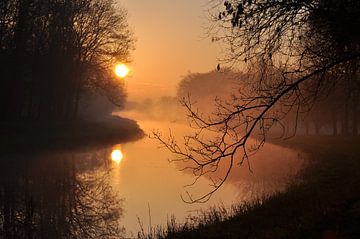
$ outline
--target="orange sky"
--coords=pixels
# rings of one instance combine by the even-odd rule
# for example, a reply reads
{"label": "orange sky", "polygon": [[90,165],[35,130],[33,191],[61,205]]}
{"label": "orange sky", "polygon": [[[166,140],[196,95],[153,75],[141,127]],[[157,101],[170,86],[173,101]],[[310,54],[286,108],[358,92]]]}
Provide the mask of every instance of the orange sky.
{"label": "orange sky", "polygon": [[208,0],[118,0],[119,3],[128,10],[129,16],[129,23],[134,32],[137,39],[136,45],[136,49],[132,57],[133,61],[130,66],[132,72],[130,77],[126,80],[126,84],[128,92],[129,100],[141,100],[152,96],[174,95],[176,91],[176,87],[181,78],[189,72],[206,72],[215,69],[220,52],[219,47],[215,44],[211,43],[209,38],[205,38],[205,29],[203,28],[207,26],[206,12]]}

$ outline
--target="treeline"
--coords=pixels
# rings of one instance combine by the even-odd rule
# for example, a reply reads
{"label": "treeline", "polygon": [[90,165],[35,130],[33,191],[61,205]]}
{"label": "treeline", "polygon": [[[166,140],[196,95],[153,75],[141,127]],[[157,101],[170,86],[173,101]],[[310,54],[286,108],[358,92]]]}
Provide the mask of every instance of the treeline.
{"label": "treeline", "polygon": [[[279,106],[275,107],[270,116],[278,121],[271,132],[281,132],[288,136],[296,134],[311,135],[318,135],[322,134],[333,135],[359,135],[360,99],[360,87],[358,83],[359,75],[359,71],[347,76],[342,79],[338,79],[336,72],[321,77],[325,77],[327,82],[331,82],[327,88],[321,89],[317,86],[310,84],[303,86],[302,90],[308,94],[303,97],[301,102],[296,102],[291,105]],[[177,96],[180,100],[189,97],[195,108],[199,109],[203,113],[211,114],[219,112],[220,105],[229,107],[231,110],[231,104],[236,101],[238,106],[245,103],[240,98],[253,94],[257,90],[251,83],[254,78],[258,79],[262,78],[263,84],[267,84],[276,80],[282,76],[278,69],[265,69],[259,64],[256,70],[246,72],[238,72],[228,69],[224,69],[220,71],[212,71],[204,73],[191,73],[184,77],[179,83],[177,91]]]}
{"label": "treeline", "polygon": [[190,73],[187,75],[179,82],[177,90],[177,95],[179,98],[186,97],[189,95],[197,99],[204,99],[204,97],[210,100],[216,97],[221,97],[228,96],[232,93],[238,90],[239,83],[239,77],[241,73],[233,71],[227,68],[220,71],[213,71],[202,73]]}
{"label": "treeline", "polygon": [[294,119],[296,116],[296,112],[293,112],[287,116],[284,120],[286,130],[286,134],[294,134],[295,129],[302,134],[309,135],[341,135],[348,136],[352,135],[355,136],[359,134],[359,120],[360,114],[359,103],[359,96],[357,90],[357,88],[349,89],[344,86],[336,89],[329,95],[315,103],[308,112],[303,113],[296,128]]}
{"label": "treeline", "polygon": [[242,88],[243,82],[242,80],[244,77],[243,73],[234,71],[228,68],[225,68],[220,71],[213,71],[201,73],[190,73],[183,77],[179,83],[177,89],[177,96],[180,101],[185,101],[189,100],[196,105],[194,106],[200,109],[202,113],[206,113],[210,114],[217,110],[216,101],[223,101],[230,100],[232,96],[238,92]]}
{"label": "treeline", "polygon": [[0,6],[0,121],[9,121],[39,120],[54,121],[64,121],[73,119],[77,116],[79,101],[83,91],[99,91],[118,104],[122,104],[124,100],[124,86],[116,80],[112,70],[115,63],[121,61],[127,61],[133,46],[133,40],[132,35],[128,28],[125,10],[115,7],[113,0],[46,0],[1,0]]}

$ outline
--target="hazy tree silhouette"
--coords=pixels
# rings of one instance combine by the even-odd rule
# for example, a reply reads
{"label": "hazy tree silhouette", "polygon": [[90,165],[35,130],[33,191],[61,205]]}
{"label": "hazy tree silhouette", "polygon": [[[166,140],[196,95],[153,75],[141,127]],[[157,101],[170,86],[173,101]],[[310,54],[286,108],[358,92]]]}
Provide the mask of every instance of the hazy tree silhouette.
{"label": "hazy tree silhouette", "polygon": [[133,47],[133,40],[132,35],[127,26],[125,10],[116,7],[114,1],[110,0],[70,1],[60,1],[14,0],[0,2],[0,71],[1,75],[0,90],[0,119],[4,121],[17,120],[67,120],[72,119],[76,116],[81,93],[84,89],[100,91],[116,103],[122,104],[124,96],[123,86],[116,80],[112,70],[114,64],[119,61],[126,62]]}
{"label": "hazy tree silhouette", "polygon": [[[184,144],[179,144],[171,134],[167,139],[155,132],[155,137],[172,152],[179,157],[175,160],[188,161],[196,179],[217,170],[220,164],[228,168],[221,178],[212,178],[214,189],[197,199],[188,194],[187,202],[202,202],[208,200],[211,196],[226,180],[232,168],[249,161],[248,156],[256,152],[265,142],[268,132],[274,125],[283,126],[283,121],[290,112],[294,114],[294,127],[296,131],[299,116],[310,110],[316,101],[333,91],[339,85],[346,86],[352,102],[353,120],[353,129],[357,132],[357,111],[359,82],[360,36],[358,30],[360,26],[360,2],[352,0],[292,0],[286,1],[278,0],[212,1],[213,23],[209,30],[213,40],[225,43],[228,48],[225,61],[247,67],[247,87],[241,89],[228,100],[222,102],[216,101],[217,109],[210,117],[198,111],[191,98],[183,103],[188,110],[191,122],[197,129],[194,134],[186,137]],[[346,111],[342,114],[344,129],[348,130],[349,120]],[[251,137],[256,137],[256,143],[248,143]],[[205,137],[210,131],[215,137]]]}
{"label": "hazy tree silhouette", "polygon": [[177,97],[181,100],[185,99],[189,96],[195,101],[196,101],[199,108],[204,108],[209,105],[209,101],[214,100],[215,97],[221,98],[223,99],[228,98],[231,92],[236,91],[241,83],[238,79],[241,78],[241,74],[230,70],[231,69],[223,69],[220,71],[214,71],[203,73],[190,73],[184,77],[182,79],[179,83],[177,89]]}

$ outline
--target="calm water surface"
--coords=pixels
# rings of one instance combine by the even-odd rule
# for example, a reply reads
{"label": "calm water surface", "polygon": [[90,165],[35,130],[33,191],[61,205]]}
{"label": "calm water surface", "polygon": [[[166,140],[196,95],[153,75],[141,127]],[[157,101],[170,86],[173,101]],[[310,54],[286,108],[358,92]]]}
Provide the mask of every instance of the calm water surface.
{"label": "calm water surface", "polygon": [[[179,165],[168,162],[173,156],[164,149],[159,149],[157,141],[146,137],[138,141],[117,145],[74,151],[5,155],[1,155],[0,198],[0,238],[65,238],[69,237],[86,238],[110,238],[115,235],[136,235],[140,220],[146,230],[151,226],[164,225],[171,216],[175,216],[180,222],[190,214],[195,214],[201,209],[220,204],[227,206],[240,201],[253,199],[257,196],[283,189],[288,181],[292,178],[301,165],[300,153],[269,144],[252,159],[252,173],[245,167],[236,167],[226,184],[206,204],[185,204],[179,196],[187,191],[199,196],[209,190],[209,180],[203,177],[196,185],[187,188],[183,187],[194,180],[191,174],[179,171]],[[166,132],[170,127],[175,134],[182,135],[190,131],[185,125],[167,122],[149,121],[139,121],[140,126],[148,133],[154,128]]]}
{"label": "calm water surface", "polygon": [[[128,232],[135,232],[139,230],[138,218],[140,218],[146,230],[150,225],[163,225],[173,215],[180,221],[190,214],[194,214],[201,209],[207,209],[211,206],[222,204],[228,206],[239,201],[250,200],[257,196],[283,189],[287,182],[297,171],[301,164],[300,155],[296,152],[277,146],[268,144],[257,156],[252,159],[252,173],[244,166],[235,168],[228,181],[206,204],[188,204],[181,201],[180,194],[185,195],[186,191],[199,196],[211,189],[209,180],[204,178],[192,187],[183,187],[194,181],[193,175],[179,171],[179,166],[174,163],[169,163],[168,159],[175,157],[164,149],[159,148],[159,144],[156,140],[146,137],[139,141],[114,147],[120,148],[124,155],[123,159],[119,164],[115,164],[111,177],[114,188],[125,199],[124,204],[125,214],[122,221]],[[170,128],[175,135],[183,135],[192,131],[186,125],[168,122],[146,121],[139,121],[140,126],[147,134],[154,129],[158,129],[166,134]]]}

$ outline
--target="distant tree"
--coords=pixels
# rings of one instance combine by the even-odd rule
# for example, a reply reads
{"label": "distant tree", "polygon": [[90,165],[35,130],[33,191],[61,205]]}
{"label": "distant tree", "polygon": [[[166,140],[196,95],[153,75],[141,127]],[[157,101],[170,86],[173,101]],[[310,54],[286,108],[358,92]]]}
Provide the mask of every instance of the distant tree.
{"label": "distant tree", "polygon": [[221,97],[228,96],[232,91],[236,91],[238,87],[239,82],[237,81],[241,74],[231,71],[230,69],[226,69],[221,71],[214,71],[203,73],[190,73],[185,76],[179,83],[177,89],[177,96],[179,99],[186,98],[190,95],[196,101],[200,100],[205,102],[208,100],[213,100],[217,97]]}
{"label": "distant tree", "polygon": [[[240,89],[238,94],[230,101],[218,103],[216,112],[208,118],[196,110],[191,99],[184,104],[188,111],[194,127],[198,129],[194,134],[186,137],[184,145],[178,144],[173,136],[166,138],[155,132],[155,137],[182,161],[193,162],[190,166],[197,178],[217,170],[220,164],[228,168],[220,178],[212,178],[213,190],[198,198],[193,198],[190,194],[186,200],[190,202],[202,202],[208,200],[215,191],[224,184],[233,167],[248,161],[248,156],[256,152],[265,142],[267,134],[274,124],[283,125],[282,121],[290,112],[294,112],[295,130],[299,115],[310,110],[317,100],[332,91],[339,84],[349,81],[359,83],[360,35],[358,30],[360,26],[360,2],[353,0],[269,0],[230,0],[228,1],[213,1],[214,20],[210,30],[214,40],[223,42],[229,46],[225,60],[234,64],[246,65],[249,69],[247,89]],[[256,145],[248,145],[250,137],[257,137]],[[209,138],[204,136],[208,132],[217,133],[216,137]],[[351,94],[358,95],[354,88],[349,87]],[[348,123],[347,117],[343,122]]]}

